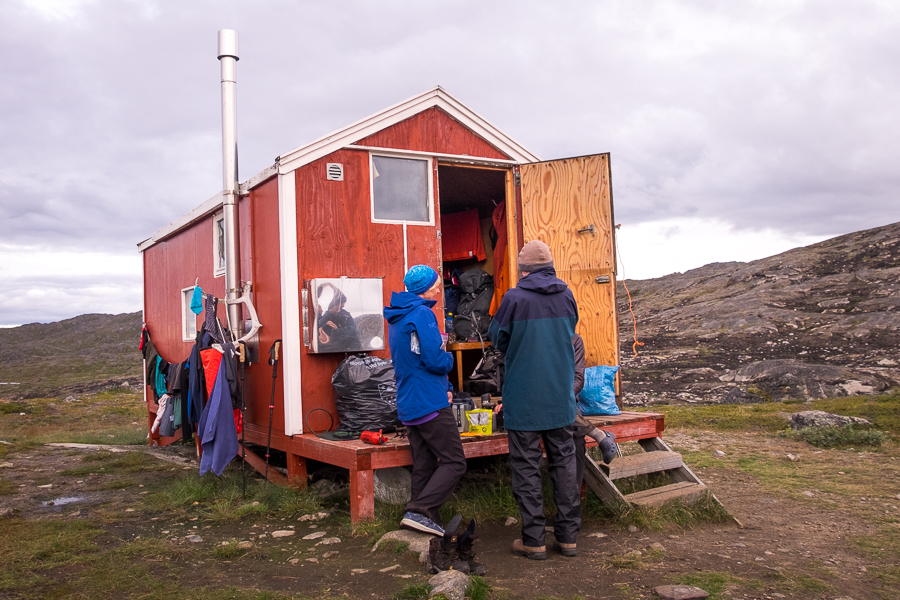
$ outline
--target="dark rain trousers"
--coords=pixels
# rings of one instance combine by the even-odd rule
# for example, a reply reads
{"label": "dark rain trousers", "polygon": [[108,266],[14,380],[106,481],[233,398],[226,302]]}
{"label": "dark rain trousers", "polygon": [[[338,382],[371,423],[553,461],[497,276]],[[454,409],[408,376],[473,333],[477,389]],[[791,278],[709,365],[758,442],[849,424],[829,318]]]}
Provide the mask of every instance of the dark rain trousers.
{"label": "dark rain trousers", "polygon": [[585,464],[586,441],[585,437],[597,427],[589,422],[579,413],[573,425],[575,449],[576,467],[576,479],[579,495],[582,486]]}
{"label": "dark rain trousers", "polygon": [[440,525],[440,508],[453,492],[457,484],[466,471],[466,460],[457,426],[450,407],[439,409],[436,417],[422,424],[407,426],[410,449],[412,456],[413,469],[411,481],[411,499],[405,510],[425,515]]}
{"label": "dark rain trousers", "polygon": [[[512,489],[518,504],[522,521],[522,538],[525,546],[538,547],[545,545],[545,519],[543,509],[541,466],[542,454],[546,451],[549,476],[553,485],[553,498],[558,511],[554,518],[554,536],[559,543],[575,543],[581,525],[580,486],[576,481],[575,444],[573,438],[573,425],[563,427],[542,431],[508,430],[509,454],[512,472]],[[541,447],[543,441],[543,453]]]}

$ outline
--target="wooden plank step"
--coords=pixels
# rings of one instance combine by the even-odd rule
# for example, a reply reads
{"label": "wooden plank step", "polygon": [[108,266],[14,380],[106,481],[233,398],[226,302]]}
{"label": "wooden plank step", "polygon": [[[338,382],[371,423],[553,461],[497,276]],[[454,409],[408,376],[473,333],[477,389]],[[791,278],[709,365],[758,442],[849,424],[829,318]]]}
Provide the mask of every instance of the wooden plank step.
{"label": "wooden plank step", "polygon": [[633,476],[679,468],[683,466],[683,461],[681,455],[675,452],[654,451],[614,458],[610,464],[600,464],[599,466],[611,480],[615,480]]}
{"label": "wooden plank step", "polygon": [[633,493],[625,496],[625,500],[632,504],[643,506],[656,506],[664,504],[669,501],[677,498],[688,502],[695,501],[700,498],[707,488],[703,483],[683,482],[672,484],[638,492]]}

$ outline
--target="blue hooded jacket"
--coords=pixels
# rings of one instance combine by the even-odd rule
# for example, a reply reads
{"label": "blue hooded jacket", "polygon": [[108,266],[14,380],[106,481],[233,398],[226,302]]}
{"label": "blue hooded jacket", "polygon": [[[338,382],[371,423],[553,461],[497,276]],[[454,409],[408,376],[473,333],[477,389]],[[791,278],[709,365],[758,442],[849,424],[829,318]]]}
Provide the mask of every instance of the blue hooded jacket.
{"label": "blue hooded jacket", "polygon": [[507,429],[526,431],[543,431],[567,426],[575,422],[575,397],[573,392],[575,361],[572,339],[578,319],[577,304],[566,283],[557,278],[553,267],[545,267],[531,272],[506,293],[490,325],[488,334],[493,344],[506,354],[503,390],[504,421]]}
{"label": "blue hooded jacket", "polygon": [[449,406],[447,392],[450,388],[447,375],[453,366],[453,355],[443,350],[441,337],[436,318],[431,309],[436,303],[409,292],[392,292],[390,305],[382,311],[389,324],[389,345],[394,366],[397,385],[397,409],[401,421],[408,422]]}
{"label": "blue hooded jacket", "polygon": [[240,448],[236,429],[229,385],[226,376],[226,360],[224,356],[218,370],[216,380],[208,401],[202,412],[198,426],[198,434],[200,438],[203,452],[201,456],[199,473],[202,475],[211,470],[220,477],[226,466],[238,455]]}

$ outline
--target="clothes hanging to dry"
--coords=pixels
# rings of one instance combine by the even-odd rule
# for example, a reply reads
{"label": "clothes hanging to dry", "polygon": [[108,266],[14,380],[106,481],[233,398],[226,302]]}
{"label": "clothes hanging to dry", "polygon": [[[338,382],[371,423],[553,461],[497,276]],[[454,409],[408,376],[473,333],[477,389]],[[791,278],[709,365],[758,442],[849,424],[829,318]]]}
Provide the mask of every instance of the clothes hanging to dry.
{"label": "clothes hanging to dry", "polygon": [[211,336],[213,340],[219,344],[224,344],[224,339],[222,335],[223,329],[217,317],[217,312],[218,298],[207,294],[205,302],[205,315],[203,328]]}
{"label": "clothes hanging to dry", "polygon": [[482,238],[478,209],[473,209],[463,212],[441,215],[441,240],[443,261],[449,261],[469,259],[486,260],[486,255]]}
{"label": "clothes hanging to dry", "polygon": [[497,241],[493,251],[494,277],[494,293],[489,312],[493,316],[499,307],[501,299],[510,286],[506,258],[508,242],[507,225],[507,220],[505,208],[505,201],[501,201],[494,209],[492,215],[492,222],[497,235]]}
{"label": "clothes hanging to dry", "polygon": [[237,456],[240,449],[233,411],[231,397],[224,362],[220,361],[210,397],[202,413],[198,429],[203,451],[201,456],[199,473],[202,475],[211,470],[217,475],[221,475],[227,465]]}

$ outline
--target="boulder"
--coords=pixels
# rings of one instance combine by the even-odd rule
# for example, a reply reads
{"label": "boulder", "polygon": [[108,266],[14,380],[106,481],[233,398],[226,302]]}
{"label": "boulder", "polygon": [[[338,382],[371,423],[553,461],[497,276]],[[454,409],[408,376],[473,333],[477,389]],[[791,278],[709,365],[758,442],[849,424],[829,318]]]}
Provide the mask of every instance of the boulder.
{"label": "boulder", "polygon": [[868,425],[872,423],[868,420],[863,418],[840,415],[817,410],[811,411],[802,411],[791,415],[791,428],[796,429],[803,429],[813,427],[824,427],[828,426],[837,427],[854,424],[861,425]]}
{"label": "boulder", "polygon": [[657,587],[653,590],[662,600],[701,600],[709,597],[709,593],[699,588],[683,585],[666,585]]}
{"label": "boulder", "polygon": [[381,544],[390,541],[395,541],[401,543],[408,543],[410,551],[419,553],[419,562],[425,563],[428,555],[430,541],[433,536],[425,533],[406,530],[397,530],[388,532],[381,537],[372,548],[371,552],[375,552],[379,548]]}
{"label": "boulder", "polygon": [[447,570],[439,573],[433,577],[428,582],[433,588],[429,594],[429,598],[442,593],[448,600],[464,600],[466,590],[469,584],[469,577],[465,574],[459,571],[453,570]]}
{"label": "boulder", "polygon": [[394,505],[405,505],[410,501],[411,495],[411,474],[405,467],[391,467],[390,468],[376,469],[374,472],[374,496],[379,501]]}

